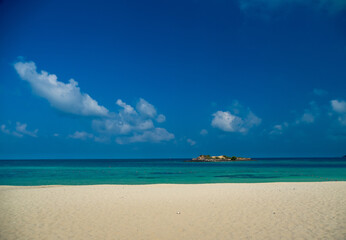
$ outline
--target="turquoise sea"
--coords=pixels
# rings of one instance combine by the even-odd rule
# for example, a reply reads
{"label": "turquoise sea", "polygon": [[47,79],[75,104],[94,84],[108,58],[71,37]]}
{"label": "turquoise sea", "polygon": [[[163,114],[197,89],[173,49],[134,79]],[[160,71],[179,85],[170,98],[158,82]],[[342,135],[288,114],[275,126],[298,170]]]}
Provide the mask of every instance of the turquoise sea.
{"label": "turquoise sea", "polygon": [[110,160],[98,159],[90,159],[70,160],[66,159],[50,160],[0,160],[0,185],[79,185],[102,184],[134,184],[185,183],[246,183],[269,182],[296,182],[319,181],[346,181],[346,158],[262,158],[251,161],[209,163],[205,162],[186,162],[187,159],[114,159]]}

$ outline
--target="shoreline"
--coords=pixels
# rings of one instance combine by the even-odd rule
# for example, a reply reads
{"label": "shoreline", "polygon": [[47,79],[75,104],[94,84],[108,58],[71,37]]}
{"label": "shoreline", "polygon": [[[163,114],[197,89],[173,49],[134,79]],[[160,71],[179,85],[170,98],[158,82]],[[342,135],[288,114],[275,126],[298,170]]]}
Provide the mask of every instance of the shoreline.
{"label": "shoreline", "polygon": [[329,181],[313,181],[281,182],[255,182],[251,183],[245,182],[227,182],[221,183],[223,182],[217,183],[151,183],[145,184],[147,183],[141,184],[103,184],[105,183],[99,184],[64,184],[42,185],[0,185],[0,191],[2,187],[16,187],[27,188],[25,187],[31,188],[35,187],[39,188],[60,187],[71,187],[75,186],[75,187],[79,186],[83,187],[88,186],[92,187],[93,186],[163,186],[168,185],[166,186],[175,185],[192,185],[190,186],[197,185],[239,185],[245,185],[250,184],[248,185],[267,184],[289,184],[312,183],[310,184],[317,183],[346,183],[346,180],[333,180]]}
{"label": "shoreline", "polygon": [[0,239],[129,239],[199,239],[203,240],[228,239],[345,239],[346,233],[346,181],[321,182],[236,183],[176,184],[120,185],[60,185],[18,186],[4,185],[0,186]]}

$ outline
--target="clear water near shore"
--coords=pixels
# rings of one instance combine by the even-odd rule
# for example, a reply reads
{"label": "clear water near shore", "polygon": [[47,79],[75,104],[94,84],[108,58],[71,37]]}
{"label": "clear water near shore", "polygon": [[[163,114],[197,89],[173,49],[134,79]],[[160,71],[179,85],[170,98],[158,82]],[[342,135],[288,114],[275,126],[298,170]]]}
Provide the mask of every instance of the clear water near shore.
{"label": "clear water near shore", "polygon": [[306,158],[278,159],[271,158],[269,159],[255,159],[255,161],[223,162],[214,163],[212,162],[185,162],[189,159],[117,159],[111,160],[97,159],[69,160],[65,159],[53,160],[0,160],[0,185],[81,185],[104,184],[148,184],[171,183],[187,184],[192,183],[242,183],[275,182],[342,181],[346,181],[346,159],[338,158]]}

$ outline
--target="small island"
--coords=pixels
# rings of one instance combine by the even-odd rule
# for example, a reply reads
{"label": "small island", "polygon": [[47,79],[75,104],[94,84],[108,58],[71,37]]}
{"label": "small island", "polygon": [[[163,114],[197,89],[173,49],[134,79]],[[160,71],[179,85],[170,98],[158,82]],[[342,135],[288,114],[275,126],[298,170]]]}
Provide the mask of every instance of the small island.
{"label": "small island", "polygon": [[250,158],[246,158],[233,156],[231,157],[224,155],[217,156],[203,155],[198,156],[200,157],[194,158],[189,162],[218,162],[235,161],[246,161],[253,160]]}

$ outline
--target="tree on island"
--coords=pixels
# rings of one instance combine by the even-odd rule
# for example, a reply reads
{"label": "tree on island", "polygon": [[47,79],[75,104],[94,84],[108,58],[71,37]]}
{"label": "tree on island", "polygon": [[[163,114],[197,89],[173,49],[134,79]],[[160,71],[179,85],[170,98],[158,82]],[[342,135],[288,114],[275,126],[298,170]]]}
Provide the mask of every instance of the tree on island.
{"label": "tree on island", "polygon": [[218,161],[216,162],[223,161],[240,161],[251,160],[251,158],[246,158],[233,156],[231,157],[224,155],[217,156],[203,155],[198,156],[200,157],[194,158],[193,157],[192,161],[200,161],[213,162]]}
{"label": "tree on island", "polygon": [[237,157],[235,156],[230,157],[225,155],[223,155],[224,158],[232,160],[237,160]]}

